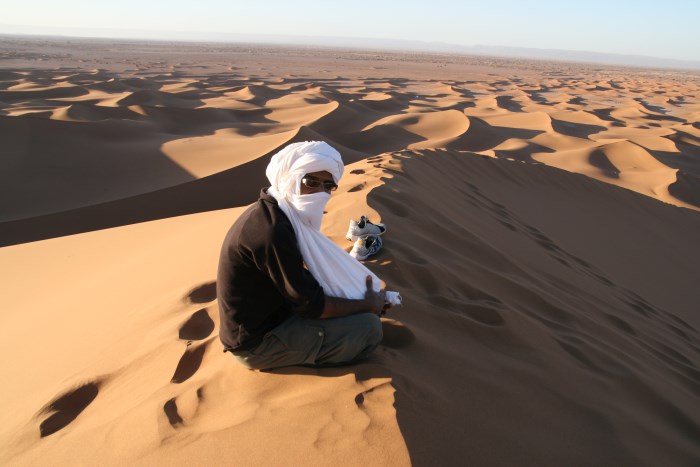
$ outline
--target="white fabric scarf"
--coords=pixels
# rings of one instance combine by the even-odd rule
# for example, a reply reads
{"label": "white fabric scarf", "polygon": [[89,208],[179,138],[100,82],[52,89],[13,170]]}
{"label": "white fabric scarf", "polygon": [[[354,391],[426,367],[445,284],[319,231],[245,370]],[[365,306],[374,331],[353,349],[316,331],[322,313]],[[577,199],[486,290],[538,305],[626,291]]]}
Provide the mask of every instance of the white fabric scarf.
{"label": "white fabric scarf", "polygon": [[[325,142],[292,143],[273,156],[266,170],[266,174],[272,186],[266,192],[276,199],[280,208],[290,220],[294,228],[300,250],[307,268],[323,288],[326,295],[343,298],[354,299],[363,299],[366,291],[366,276],[372,276],[373,288],[378,292],[381,288],[380,279],[362,264],[320,232],[321,221],[325,206],[331,195],[325,192],[303,195],[299,194],[301,179],[308,173],[328,171],[337,184],[343,173],[344,167],[340,153]],[[397,293],[391,293],[392,302],[397,304],[400,299]]]}

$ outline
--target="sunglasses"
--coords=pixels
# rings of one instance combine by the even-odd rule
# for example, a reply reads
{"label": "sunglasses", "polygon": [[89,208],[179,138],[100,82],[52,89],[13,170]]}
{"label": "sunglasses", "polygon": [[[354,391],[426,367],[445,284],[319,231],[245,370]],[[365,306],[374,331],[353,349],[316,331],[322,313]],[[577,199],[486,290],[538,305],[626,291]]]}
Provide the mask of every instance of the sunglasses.
{"label": "sunglasses", "polygon": [[301,181],[306,187],[314,189],[319,187],[319,186],[323,185],[323,189],[328,192],[335,191],[338,187],[338,185],[332,181],[329,180],[323,181],[313,178],[308,177],[304,177]]}

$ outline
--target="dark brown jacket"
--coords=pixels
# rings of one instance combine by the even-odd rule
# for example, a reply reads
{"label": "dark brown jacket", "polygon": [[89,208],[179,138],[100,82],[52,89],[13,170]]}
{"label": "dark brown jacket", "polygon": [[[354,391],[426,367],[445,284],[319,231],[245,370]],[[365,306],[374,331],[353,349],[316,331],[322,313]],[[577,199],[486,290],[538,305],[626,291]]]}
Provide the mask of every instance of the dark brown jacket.
{"label": "dark brown jacket", "polygon": [[220,338],[226,350],[247,350],[257,345],[266,333],[281,323],[293,313],[309,318],[318,318],[323,311],[325,300],[323,289],[305,267],[292,224],[280,208],[275,199],[262,190],[258,201],[245,211],[234,223],[226,236],[221,251],[217,279],[217,294],[220,313]]}

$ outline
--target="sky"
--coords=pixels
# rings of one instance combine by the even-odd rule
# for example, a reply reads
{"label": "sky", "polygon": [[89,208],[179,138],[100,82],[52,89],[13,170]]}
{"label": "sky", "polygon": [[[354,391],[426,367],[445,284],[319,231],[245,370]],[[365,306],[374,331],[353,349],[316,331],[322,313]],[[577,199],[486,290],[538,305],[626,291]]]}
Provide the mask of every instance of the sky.
{"label": "sky", "polygon": [[481,45],[573,50],[648,56],[681,60],[700,61],[700,0],[535,0],[450,0],[342,1],[324,0],[121,0],[113,2],[94,0],[0,0],[0,33],[58,34],[99,37],[156,38],[189,40],[206,39],[208,34],[261,34],[399,39],[447,43],[466,46]]}

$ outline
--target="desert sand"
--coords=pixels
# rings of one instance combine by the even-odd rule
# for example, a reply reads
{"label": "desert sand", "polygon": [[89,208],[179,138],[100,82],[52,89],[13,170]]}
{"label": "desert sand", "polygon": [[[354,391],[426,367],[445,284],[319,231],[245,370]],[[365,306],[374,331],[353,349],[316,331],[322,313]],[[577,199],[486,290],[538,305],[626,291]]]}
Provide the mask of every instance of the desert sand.
{"label": "desert sand", "polygon": [[[0,318],[1,364],[0,463],[7,465],[614,465],[685,466],[700,463],[700,75],[694,72],[422,54],[210,44],[151,43],[2,37],[0,43]],[[266,184],[264,169],[271,155],[292,141],[325,140],[341,152],[347,170],[328,207],[322,230],[347,251],[352,245],[344,239],[349,219],[365,214],[388,225],[381,252],[364,263],[405,298],[384,320],[385,341],[367,362],[334,369],[291,368],[257,373],[238,366],[219,344],[215,281],[219,247],[230,225]]]}

